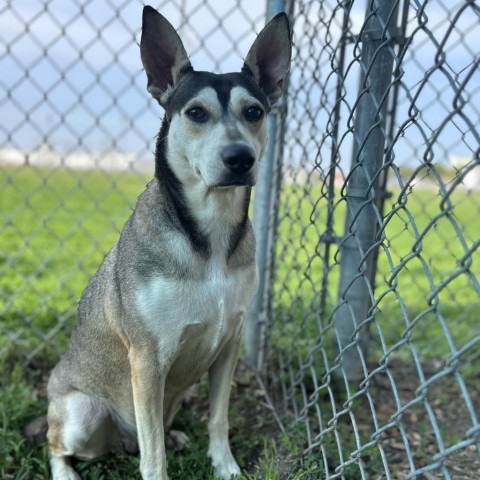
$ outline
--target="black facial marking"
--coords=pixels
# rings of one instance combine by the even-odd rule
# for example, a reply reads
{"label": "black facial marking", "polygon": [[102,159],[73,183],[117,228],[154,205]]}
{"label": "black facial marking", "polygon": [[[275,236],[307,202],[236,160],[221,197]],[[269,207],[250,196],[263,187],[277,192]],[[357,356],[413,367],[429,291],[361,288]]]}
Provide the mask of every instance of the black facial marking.
{"label": "black facial marking", "polygon": [[202,88],[211,87],[216,91],[218,99],[224,111],[228,108],[228,105],[232,88],[239,86],[244,88],[263,105],[266,111],[268,111],[268,103],[266,97],[250,76],[243,73],[238,73],[216,74],[208,72],[200,72],[190,71],[181,80],[177,88],[172,94],[166,109],[168,118],[171,118],[173,114],[181,110],[185,104],[197,94]]}
{"label": "black facial marking", "polygon": [[210,255],[210,245],[207,237],[201,233],[198,224],[190,211],[186,201],[182,183],[173,172],[166,158],[166,139],[168,135],[169,125],[167,118],[164,118],[157,140],[155,158],[155,176],[160,184],[162,189],[166,196],[171,201],[171,206],[175,214],[166,220],[183,230],[188,237],[194,249],[206,258]]}
{"label": "black facial marking", "polygon": [[232,232],[230,238],[229,246],[227,256],[227,261],[234,254],[241,241],[247,233],[248,211],[250,202],[251,194],[251,188],[248,186],[242,207],[243,211],[243,217],[241,221]]}
{"label": "black facial marking", "polygon": [[226,114],[228,109],[228,105],[230,100],[231,89],[236,85],[229,79],[223,79],[224,81],[219,82],[213,87],[217,93],[217,97],[222,108],[223,113]]}

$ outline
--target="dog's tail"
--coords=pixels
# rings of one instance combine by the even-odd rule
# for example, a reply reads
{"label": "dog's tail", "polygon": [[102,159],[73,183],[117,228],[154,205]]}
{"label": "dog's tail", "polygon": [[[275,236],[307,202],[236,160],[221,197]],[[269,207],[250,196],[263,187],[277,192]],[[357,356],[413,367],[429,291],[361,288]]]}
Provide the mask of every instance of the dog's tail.
{"label": "dog's tail", "polygon": [[26,440],[30,443],[34,445],[39,445],[42,443],[46,442],[47,431],[48,429],[47,415],[42,415],[29,422],[26,426],[23,433]]}

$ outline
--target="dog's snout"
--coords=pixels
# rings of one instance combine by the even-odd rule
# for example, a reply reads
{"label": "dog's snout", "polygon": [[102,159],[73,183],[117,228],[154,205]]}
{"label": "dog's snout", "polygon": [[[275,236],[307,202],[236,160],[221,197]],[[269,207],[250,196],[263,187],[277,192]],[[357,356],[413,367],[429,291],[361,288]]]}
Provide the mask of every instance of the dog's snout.
{"label": "dog's snout", "polygon": [[239,174],[248,172],[252,167],[255,160],[255,156],[253,151],[249,147],[242,145],[227,145],[222,151],[221,156],[224,163],[233,173],[237,173]]}

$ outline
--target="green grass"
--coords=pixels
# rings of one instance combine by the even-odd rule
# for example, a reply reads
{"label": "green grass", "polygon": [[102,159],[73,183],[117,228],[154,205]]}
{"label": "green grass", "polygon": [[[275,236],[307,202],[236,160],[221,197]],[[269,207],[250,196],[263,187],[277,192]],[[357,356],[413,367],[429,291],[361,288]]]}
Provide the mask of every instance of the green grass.
{"label": "green grass", "polygon": [[[4,169],[0,171],[0,224],[4,226],[0,233],[0,350],[16,348],[23,354],[44,347],[46,357],[50,358],[64,349],[67,329],[57,331],[59,323],[70,325],[74,315],[76,302],[91,275],[102,261],[104,255],[116,240],[121,229],[128,216],[137,196],[144,189],[145,179],[135,175],[108,174],[101,172],[73,172],[66,170],[21,169]],[[44,341],[55,336],[54,346]],[[14,335],[15,347],[11,343],[11,339],[5,334]]]}
{"label": "green grass", "polygon": [[22,431],[27,421],[45,412],[46,406],[46,398],[41,398],[33,387],[33,380],[25,378],[25,373],[19,364],[11,370],[2,362],[2,376],[0,376],[0,478],[5,479],[42,479],[49,478],[46,446],[34,447],[27,445],[23,437]]}
{"label": "green grass", "polygon": [[[442,197],[435,188],[424,189],[418,188],[400,197],[400,190],[392,189],[392,196],[385,204],[386,228],[379,254],[376,295],[380,300],[377,306],[375,324],[370,327],[372,334],[383,337],[386,350],[393,349],[406,359],[410,349],[394,346],[402,339],[409,337],[423,358],[438,358],[452,354],[452,347],[447,340],[450,335],[455,349],[463,348],[467,341],[480,333],[478,325],[479,295],[475,283],[480,276],[480,263],[476,251],[468,258],[467,252],[478,239],[480,228],[480,193],[459,190],[450,195],[451,208],[442,203]],[[326,344],[333,327],[332,312],[337,302],[340,267],[337,245],[332,245],[328,257],[321,239],[326,233],[328,203],[321,186],[314,186],[307,194],[302,186],[288,186],[282,191],[277,250],[277,277],[274,289],[274,304],[276,308],[276,318],[281,320],[282,329],[277,331],[279,343],[294,336],[299,345],[306,341],[306,350],[318,339],[320,322]],[[346,208],[345,203],[338,191],[333,216],[333,234],[339,238],[343,233]],[[321,292],[325,292],[326,303],[319,320]],[[322,287],[326,278],[327,288]]]}
{"label": "green grass", "polygon": [[[48,456],[45,444],[34,447],[26,441],[22,432],[26,424],[37,416],[46,412],[45,379],[40,378],[66,348],[70,327],[75,315],[76,302],[89,279],[103,259],[104,255],[116,240],[139,194],[144,188],[147,179],[139,175],[107,173],[95,171],[77,172],[28,168],[15,169],[5,168],[0,171],[0,251],[0,367],[4,373],[0,378],[0,479],[48,479]],[[292,437],[283,438],[270,415],[255,410],[258,400],[252,392],[246,391],[232,406],[231,418],[232,448],[240,465],[245,471],[244,480],[279,479],[278,448],[287,454],[293,449]],[[206,455],[207,450],[206,419],[206,405],[195,403],[177,416],[178,428],[187,431],[192,441],[192,447],[181,453],[168,452],[170,479],[213,479],[213,473]],[[76,468],[84,478],[110,480],[139,478],[137,456],[113,454],[94,462],[77,462]],[[286,462],[294,471],[288,478],[317,478],[312,467],[302,468],[301,455]],[[25,359],[29,357],[37,370],[21,368]],[[299,431],[293,444],[304,443]]]}
{"label": "green grass", "polygon": [[[28,421],[46,410],[43,374],[65,349],[77,301],[88,280],[116,239],[146,181],[141,175],[92,171],[80,172],[26,168],[17,169],[3,168],[0,172],[0,295],[0,367],[5,373],[0,379],[0,478],[29,479],[48,478],[46,446],[33,447],[25,443],[21,430]],[[396,358],[412,361],[408,344],[397,344],[409,336],[423,359],[446,359],[452,351],[443,331],[447,328],[457,350],[479,333],[478,318],[480,303],[470,276],[480,277],[480,266],[477,257],[459,277],[450,278],[451,274],[461,268],[465,250],[454,229],[459,225],[468,246],[478,239],[480,196],[462,191],[455,192],[450,199],[456,208],[429,226],[429,221],[439,213],[441,199],[435,190],[413,190],[407,197],[406,209],[396,209],[404,201],[395,190],[386,207],[386,213],[393,212],[385,232],[388,252],[380,252],[377,296],[393,287],[382,299],[371,331],[380,336]],[[274,361],[280,354],[294,366],[305,361],[314,344],[322,345],[311,357],[319,379],[325,370],[323,354],[331,356],[332,311],[336,301],[339,275],[339,266],[334,245],[326,259],[324,243],[319,242],[327,221],[327,201],[318,185],[306,193],[302,186],[286,186],[283,192],[280,212],[277,279],[274,289],[275,323],[271,333],[273,348],[269,351]],[[319,479],[323,470],[323,454],[304,458],[302,452],[307,443],[306,431],[302,423],[290,427],[288,436],[280,434],[269,416],[255,411],[258,401],[253,392],[246,391],[231,403],[232,445],[238,460],[245,472],[244,480],[264,479]],[[178,417],[179,428],[187,430],[193,441],[192,448],[180,454],[168,453],[171,479],[212,479],[212,472],[206,459],[205,405],[197,403]],[[76,466],[84,478],[95,479],[138,478],[138,456],[111,455],[98,462],[81,462]],[[357,448],[351,429],[346,421],[324,436],[325,454],[331,466]],[[344,229],[345,204],[341,199],[335,206],[333,232],[339,237]],[[408,215],[415,219],[418,232],[425,232],[420,255],[409,257],[416,239]],[[327,423],[333,414],[326,390],[320,392],[323,422]],[[383,471],[376,447],[367,455],[370,472]],[[327,263],[328,282],[325,309],[319,319],[320,296]],[[429,296],[442,281],[448,285],[438,293],[439,304],[429,313]],[[369,350],[373,363],[384,354],[378,343]],[[303,371],[306,392],[314,391],[314,379]],[[344,471],[345,478],[358,479],[358,467],[351,466]],[[393,279],[390,272],[403,261],[407,264]],[[37,370],[19,368],[27,358]],[[472,363],[461,366],[467,375],[474,373]],[[366,445],[370,439],[366,433],[358,442]],[[339,451],[336,433],[341,432],[342,445]],[[336,399],[341,403],[346,397],[339,390]],[[407,321],[412,325],[407,336]],[[404,312],[398,299],[406,305]]]}
{"label": "green grass", "polygon": [[[115,174],[95,171],[79,172],[25,168],[0,170],[0,220],[3,227],[0,232],[0,351],[13,349],[11,335],[21,354],[44,349],[47,359],[64,349],[66,338],[58,324],[70,324],[75,313],[75,304],[88,280],[116,239],[146,181],[143,176],[132,174]],[[414,218],[419,232],[425,232],[428,222],[440,212],[441,197],[435,191],[419,190],[407,195],[406,207],[392,215],[387,227],[385,244],[389,248],[388,255],[382,247],[379,258],[377,296],[390,285],[396,289],[387,293],[378,306],[377,322],[390,347],[402,336],[407,326],[398,298],[405,304],[410,322],[423,315],[412,333],[418,348],[427,355],[434,338],[443,354],[449,354],[437,312],[428,314],[428,299],[434,289],[460,268],[465,249],[458,237],[454,227],[459,224],[468,246],[477,239],[480,228],[480,217],[473,206],[480,205],[479,195],[460,191],[451,196],[455,210],[440,218],[424,235],[421,254],[410,258],[403,269],[392,279],[391,271],[410,255],[415,241],[414,231],[408,223],[409,215]],[[327,206],[319,186],[313,187],[307,196],[302,187],[288,186],[282,193],[281,221],[279,227],[279,257],[275,301],[279,316],[306,318],[305,312],[317,312],[325,262],[329,261],[326,322],[336,301],[339,270],[336,245],[332,247],[328,260],[324,255],[324,247],[318,240],[325,230]],[[480,265],[475,255],[468,272],[449,280],[447,287],[438,293],[440,301],[437,311],[443,318],[459,348],[472,331],[480,302],[469,274],[480,277]],[[335,207],[334,233],[339,236],[343,229],[345,206],[341,200]],[[385,213],[393,212],[404,199],[398,199],[398,191],[386,205]],[[55,337],[55,348],[44,341]],[[427,271],[434,283],[434,288],[429,282]],[[426,328],[430,329],[428,337],[424,333]]]}

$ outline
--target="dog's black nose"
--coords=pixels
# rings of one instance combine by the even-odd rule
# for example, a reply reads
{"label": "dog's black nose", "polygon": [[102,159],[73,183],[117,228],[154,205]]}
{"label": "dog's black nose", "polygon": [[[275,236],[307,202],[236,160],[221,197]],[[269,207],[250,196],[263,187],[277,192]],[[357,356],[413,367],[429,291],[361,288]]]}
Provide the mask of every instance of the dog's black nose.
{"label": "dog's black nose", "polygon": [[228,145],[222,150],[221,155],[222,159],[225,164],[233,173],[237,173],[239,174],[248,172],[252,167],[255,160],[255,156],[253,151],[249,147],[242,145]]}

